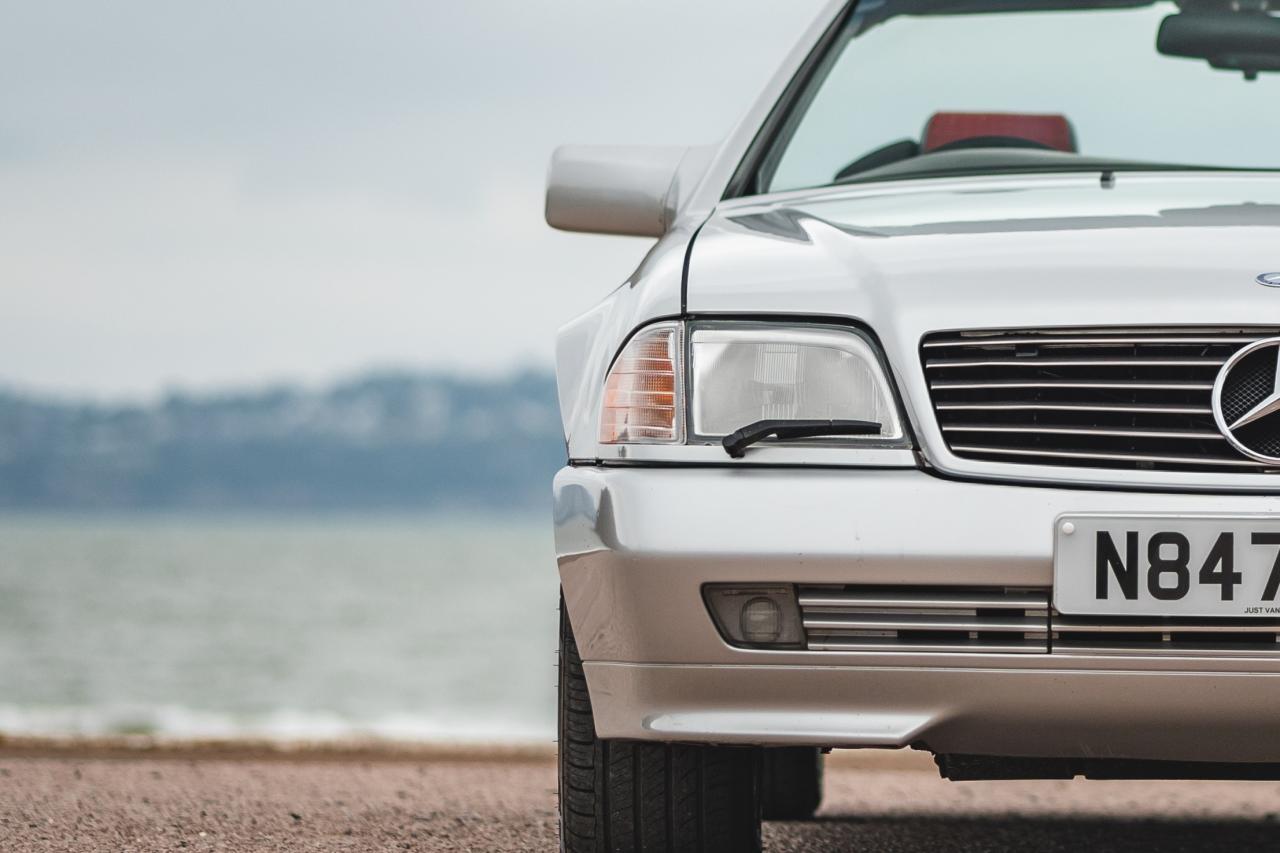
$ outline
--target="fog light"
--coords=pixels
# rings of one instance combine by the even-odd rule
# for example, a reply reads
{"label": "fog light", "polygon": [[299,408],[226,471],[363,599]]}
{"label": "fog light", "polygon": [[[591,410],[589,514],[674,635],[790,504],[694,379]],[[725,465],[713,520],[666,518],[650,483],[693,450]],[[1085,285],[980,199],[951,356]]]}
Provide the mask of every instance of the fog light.
{"label": "fog light", "polygon": [[803,648],[805,640],[801,618],[793,587],[784,585],[770,587],[725,585],[704,586],[704,596],[711,615],[722,637],[732,645],[751,647],[790,648]]}
{"label": "fog light", "polygon": [[743,607],[741,613],[741,632],[745,640],[752,643],[771,643],[777,641],[781,633],[781,615],[780,608],[773,600],[763,597],[757,597],[748,601]]}

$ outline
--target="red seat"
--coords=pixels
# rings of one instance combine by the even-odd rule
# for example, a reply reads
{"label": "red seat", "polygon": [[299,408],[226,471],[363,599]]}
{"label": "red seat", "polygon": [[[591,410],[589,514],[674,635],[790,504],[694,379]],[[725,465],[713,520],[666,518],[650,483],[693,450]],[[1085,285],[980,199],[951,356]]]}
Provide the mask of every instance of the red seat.
{"label": "red seat", "polygon": [[1066,116],[1053,114],[979,113],[938,112],[930,119],[925,130],[921,153],[929,153],[949,144],[968,139],[999,137],[1011,137],[1039,143],[1055,150],[1072,153],[1077,152],[1075,132]]}

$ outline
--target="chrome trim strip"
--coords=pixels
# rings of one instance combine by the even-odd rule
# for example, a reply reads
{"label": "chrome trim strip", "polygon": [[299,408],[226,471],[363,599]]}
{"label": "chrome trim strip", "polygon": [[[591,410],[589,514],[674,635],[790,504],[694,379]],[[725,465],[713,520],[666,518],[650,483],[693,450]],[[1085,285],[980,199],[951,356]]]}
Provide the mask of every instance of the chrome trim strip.
{"label": "chrome trim strip", "polygon": [[1201,345],[1249,343],[1264,339],[1269,335],[1263,334],[1254,336],[1190,337],[1154,337],[1130,336],[1110,338],[1106,337],[1001,337],[997,334],[983,338],[970,338],[924,342],[923,348],[928,349],[958,347],[987,347],[1029,345],[1094,346],[1171,345]]}
{"label": "chrome trim strip", "polygon": [[1189,430],[1185,431],[1165,430],[1131,430],[1085,427],[1010,426],[996,425],[943,425],[941,429],[945,432],[1024,434],[1038,435],[1042,434],[1131,438],[1157,438],[1226,441],[1225,437],[1218,432]]}
{"label": "chrome trim strip", "polygon": [[1148,405],[1138,404],[1132,405],[1086,404],[1014,403],[948,403],[936,405],[937,411],[1044,411],[1067,412],[1099,412],[1125,414],[1213,415],[1211,407]]}
{"label": "chrome trim strip", "polygon": [[[1160,620],[1139,621],[1118,617],[1121,621],[1100,621],[1095,618],[1062,616],[1055,613],[1052,620],[1053,632],[1108,634],[1133,633],[1160,635],[1193,633],[1198,634],[1253,634],[1280,635],[1280,624],[1273,622],[1248,623],[1215,621],[1202,621],[1180,624],[1173,624]],[[1280,644],[1276,651],[1280,654]]]}
{"label": "chrome trim strip", "polygon": [[1031,592],[1002,595],[995,593],[948,593],[936,590],[918,593],[905,591],[879,592],[836,591],[817,592],[802,588],[799,594],[799,603],[802,608],[870,608],[971,609],[1002,609],[1021,610],[1048,607],[1048,594]]}
{"label": "chrome trim strip", "polygon": [[946,616],[942,615],[882,614],[852,614],[846,615],[824,614],[813,616],[806,614],[802,622],[806,630],[840,633],[848,631],[952,631],[975,632],[1044,632],[1048,626],[1047,618],[1016,618],[1008,617],[988,618],[972,615]]}
{"label": "chrome trim strip", "polygon": [[1026,356],[1003,360],[938,360],[926,361],[925,365],[926,369],[991,368],[1018,368],[1033,367],[1037,368],[1090,367],[1115,368],[1166,367],[1196,367],[1219,368],[1226,362],[1227,358],[1177,359],[1042,359],[1036,357]]}
{"label": "chrome trim strip", "polygon": [[808,644],[809,651],[863,653],[882,652],[904,654],[1048,654],[1049,650],[1046,640],[1004,643],[973,640],[942,644],[924,642],[872,640],[862,641],[851,639],[829,639],[821,636],[816,639],[811,638]]}
{"label": "chrome trim strip", "polygon": [[1053,645],[1053,654],[1067,656],[1121,656],[1204,657],[1221,658],[1228,657],[1280,659],[1280,644],[1240,645],[1209,646],[1159,643],[1144,644],[1138,643],[1128,646],[1091,645],[1086,643],[1065,642],[1055,639]]}
{"label": "chrome trim strip", "polygon": [[1214,383],[1178,382],[1133,382],[1120,380],[1114,381],[1049,380],[1035,381],[998,381],[982,382],[959,380],[942,380],[929,383],[930,389],[938,391],[965,390],[1028,389],[1034,388],[1055,389],[1141,390],[1182,391],[1211,391]]}
{"label": "chrome trim strip", "polygon": [[1207,467],[1227,467],[1272,468],[1262,463],[1251,460],[1207,457],[1187,457],[1113,453],[1109,454],[1069,451],[1041,450],[1028,450],[974,446],[954,446],[953,450],[958,452],[1021,457],[1041,457],[1071,459],[1086,459],[1131,462],[1147,462],[1182,465],[1191,465]]}

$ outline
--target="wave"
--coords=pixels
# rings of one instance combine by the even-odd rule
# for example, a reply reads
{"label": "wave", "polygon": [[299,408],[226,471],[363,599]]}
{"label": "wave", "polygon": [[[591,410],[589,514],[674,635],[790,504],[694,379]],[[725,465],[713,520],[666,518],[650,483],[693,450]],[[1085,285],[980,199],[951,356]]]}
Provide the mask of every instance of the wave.
{"label": "wave", "polygon": [[14,737],[65,738],[91,738],[141,736],[160,741],[236,740],[287,743],[338,743],[358,741],[435,744],[500,744],[529,745],[550,743],[553,737],[552,724],[500,719],[449,719],[397,714],[362,720],[346,718],[332,713],[281,709],[258,715],[236,714],[177,706],[55,707],[0,705],[0,735]]}

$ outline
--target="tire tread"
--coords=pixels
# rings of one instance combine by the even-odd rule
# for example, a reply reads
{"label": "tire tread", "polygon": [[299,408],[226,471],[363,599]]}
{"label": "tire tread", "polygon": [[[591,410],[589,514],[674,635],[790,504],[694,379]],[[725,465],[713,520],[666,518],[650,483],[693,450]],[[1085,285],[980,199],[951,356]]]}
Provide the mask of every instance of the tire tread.
{"label": "tire tread", "polygon": [[567,853],[757,853],[761,848],[760,822],[759,749],[601,740],[597,736],[583,667],[562,600],[560,620],[559,701],[559,772],[561,849]]}

